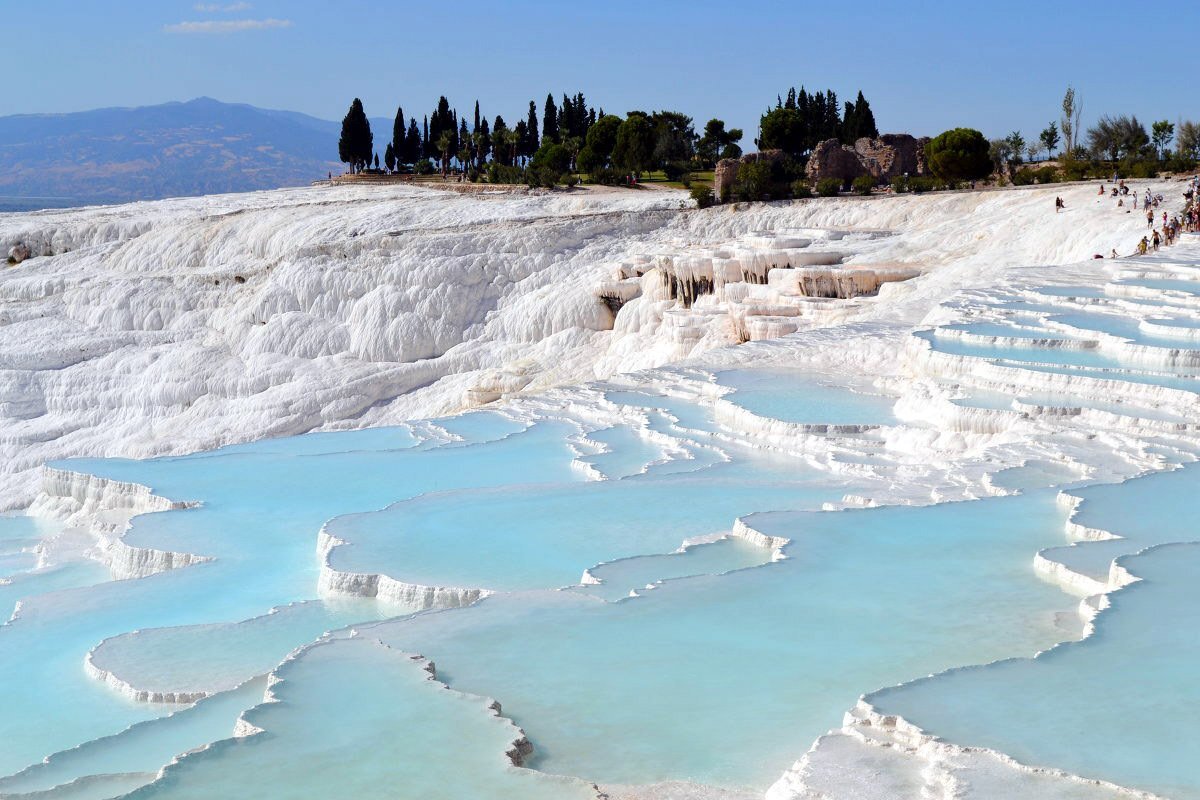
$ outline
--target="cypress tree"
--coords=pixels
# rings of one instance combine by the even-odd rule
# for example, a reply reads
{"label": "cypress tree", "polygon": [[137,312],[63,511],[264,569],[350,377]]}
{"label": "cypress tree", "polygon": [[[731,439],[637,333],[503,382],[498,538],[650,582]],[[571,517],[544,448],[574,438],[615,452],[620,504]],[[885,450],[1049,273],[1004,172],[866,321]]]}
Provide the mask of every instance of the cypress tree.
{"label": "cypress tree", "polygon": [[827,91],[826,103],[824,117],[824,126],[823,128],[826,139],[835,138],[839,137],[841,126],[841,110],[836,93],[832,89]]}
{"label": "cypress tree", "polygon": [[355,98],[342,122],[342,128],[338,146],[340,160],[351,165],[352,169],[360,169],[369,164],[373,150],[373,139],[369,124],[360,99]]}
{"label": "cypress tree", "polygon": [[400,158],[404,148],[404,143],[406,132],[406,126],[404,113],[401,106],[397,111],[396,116],[394,120],[391,143],[392,149],[397,158]]}
{"label": "cypress tree", "polygon": [[873,138],[878,138],[879,132],[874,116],[867,101],[860,89],[855,105],[855,116],[859,134],[860,137],[865,136]]}
{"label": "cypress tree", "polygon": [[558,111],[553,98],[552,94],[548,94],[545,102],[542,129],[542,136],[543,142],[550,141],[557,142],[559,138],[558,123]]}
{"label": "cypress tree", "polygon": [[860,138],[857,118],[856,113],[855,105],[849,102],[845,102],[840,137],[839,137],[844,144],[852,144]]}
{"label": "cypress tree", "polygon": [[479,102],[478,100],[475,101],[474,118],[474,124],[471,132],[479,132],[481,127],[481,122]]}
{"label": "cypress tree", "polygon": [[516,154],[518,157],[527,155],[527,149],[529,141],[529,128],[527,122],[523,120],[518,122],[514,129],[516,137]]}
{"label": "cypress tree", "polygon": [[423,157],[427,158],[431,157],[431,144],[429,126],[429,119],[427,115],[424,119],[422,140],[421,145],[421,152]]}
{"label": "cypress tree", "polygon": [[421,159],[423,150],[423,144],[420,130],[419,132],[415,118],[410,120],[404,144],[402,155],[398,156],[398,160],[402,163],[414,164]]}
{"label": "cypress tree", "polygon": [[384,163],[389,172],[395,170],[396,164],[395,149],[392,142],[388,142],[385,150]]}
{"label": "cypress tree", "polygon": [[531,100],[529,106],[528,117],[526,123],[526,134],[524,138],[524,149],[521,154],[527,156],[532,156],[537,150],[539,146],[537,111],[535,102]]}
{"label": "cypress tree", "polygon": [[585,98],[582,92],[576,94],[574,106],[577,128],[573,135],[585,140],[587,131],[590,126],[590,120]]}
{"label": "cypress tree", "polygon": [[510,155],[507,145],[507,137],[506,139],[507,126],[502,116],[497,115],[492,126],[493,158],[496,162],[506,165],[510,163]]}
{"label": "cypress tree", "polygon": [[488,156],[492,151],[492,140],[488,121],[485,116],[481,121],[480,125],[476,132],[477,141],[475,143],[477,160],[481,168],[486,161]]}

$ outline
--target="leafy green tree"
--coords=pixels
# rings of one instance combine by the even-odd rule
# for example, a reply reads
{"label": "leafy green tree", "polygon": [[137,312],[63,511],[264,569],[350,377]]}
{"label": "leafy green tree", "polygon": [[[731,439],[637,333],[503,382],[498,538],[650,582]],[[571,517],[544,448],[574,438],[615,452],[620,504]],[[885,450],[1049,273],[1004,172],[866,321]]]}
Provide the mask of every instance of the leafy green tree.
{"label": "leafy green tree", "polygon": [[1011,152],[1010,159],[1013,163],[1020,164],[1023,156],[1026,142],[1022,134],[1018,131],[1012,131],[1005,139]]}
{"label": "leafy green tree", "polygon": [[652,167],[656,138],[654,126],[648,116],[641,112],[630,112],[618,129],[612,159],[615,166],[633,173],[635,177],[640,178],[641,173]]}
{"label": "leafy green tree", "polygon": [[[597,161],[597,167],[603,167],[609,164],[616,143],[618,131],[623,121],[620,117],[613,115],[605,115],[590,126],[585,139],[585,147]],[[592,172],[588,168],[586,172]]]}
{"label": "leafy green tree", "polygon": [[453,146],[455,138],[454,134],[448,130],[444,130],[439,135],[436,145],[440,158],[442,174],[444,178],[448,175],[451,156],[453,152]]}
{"label": "leafy green tree", "polygon": [[657,168],[662,168],[669,163],[690,161],[695,153],[695,143],[697,138],[693,126],[692,118],[678,112],[659,111],[652,114],[651,121],[654,128],[655,143],[652,157],[653,165]]}
{"label": "leafy green tree", "polygon": [[1114,118],[1106,115],[1101,117],[1088,132],[1089,145],[1097,156],[1107,155],[1111,160],[1115,161],[1121,158],[1137,158],[1150,144],[1150,138],[1145,129],[1135,116],[1122,115]]}
{"label": "leafy green tree", "polygon": [[1152,122],[1152,141],[1159,158],[1163,158],[1167,147],[1173,139],[1175,135],[1175,125],[1166,120]]}
{"label": "leafy green tree", "polygon": [[489,124],[485,117],[472,135],[472,143],[474,147],[476,161],[478,168],[482,169],[493,148],[492,138]]}
{"label": "leafy green tree", "polygon": [[1177,150],[1181,156],[1190,157],[1195,157],[1200,154],[1200,125],[1191,121],[1180,121],[1178,125],[1177,144]]}
{"label": "leafy green tree", "polygon": [[760,120],[760,135],[757,143],[760,150],[778,149],[794,157],[799,157],[808,151],[810,136],[804,115],[800,110],[780,106],[767,112]]}
{"label": "leafy green tree", "polygon": [[585,144],[580,150],[576,158],[576,165],[579,172],[590,174],[606,167],[606,159],[602,159],[590,146]]}
{"label": "leafy green tree", "polygon": [[355,97],[343,120],[338,146],[339,160],[350,165],[352,170],[360,170],[366,167],[370,162],[373,150],[373,139],[369,122],[365,114],[361,100]]}
{"label": "leafy green tree", "polygon": [[927,162],[934,175],[946,181],[979,180],[990,174],[992,167],[992,161],[989,155],[989,143],[980,131],[966,128],[957,128],[941,133],[926,145]]}
{"label": "leafy green tree", "polygon": [[1041,132],[1040,137],[1040,142],[1043,148],[1047,151],[1047,156],[1052,157],[1057,148],[1060,140],[1059,132],[1057,123],[1052,121],[1048,127]]}
{"label": "leafy green tree", "polygon": [[549,141],[543,140],[543,144],[534,155],[531,161],[531,166],[536,169],[548,170],[556,178],[570,170],[571,155],[569,151],[564,145]]}
{"label": "leafy green tree", "polygon": [[731,146],[736,147],[736,143],[742,138],[743,132],[739,129],[726,130],[724,121],[714,118],[707,122],[704,129],[704,133],[700,138],[696,146],[697,156],[704,165],[711,167],[719,160],[724,157],[726,152]]}
{"label": "leafy green tree", "polygon": [[1004,171],[1005,165],[1014,161],[1014,153],[1012,148],[1012,144],[1008,138],[1002,139],[994,139],[989,142],[989,157],[992,163],[994,172],[1000,173]]}
{"label": "leafy green tree", "polygon": [[1068,87],[1064,96],[1062,103],[1061,129],[1064,139],[1064,144],[1069,157],[1073,157],[1078,147],[1078,136],[1080,132],[1080,119],[1082,112],[1082,103],[1076,99],[1074,87]]}
{"label": "leafy green tree", "polygon": [[576,164],[578,155],[582,149],[583,145],[583,139],[576,136],[567,136],[563,135],[561,146],[570,154],[571,171],[574,171],[574,165]]}

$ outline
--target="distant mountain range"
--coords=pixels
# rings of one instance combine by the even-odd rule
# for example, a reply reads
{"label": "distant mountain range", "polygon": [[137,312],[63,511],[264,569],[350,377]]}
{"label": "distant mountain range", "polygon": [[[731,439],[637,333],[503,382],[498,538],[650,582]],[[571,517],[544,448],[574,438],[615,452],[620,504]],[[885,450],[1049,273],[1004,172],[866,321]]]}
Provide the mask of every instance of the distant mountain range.
{"label": "distant mountain range", "polygon": [[[189,101],[134,108],[111,108],[64,114],[37,114],[0,117],[0,211],[105,203],[305,185],[343,167],[337,161],[337,142],[341,124],[295,112],[270,110],[200,98]],[[391,120],[370,120],[380,152],[391,133]]]}

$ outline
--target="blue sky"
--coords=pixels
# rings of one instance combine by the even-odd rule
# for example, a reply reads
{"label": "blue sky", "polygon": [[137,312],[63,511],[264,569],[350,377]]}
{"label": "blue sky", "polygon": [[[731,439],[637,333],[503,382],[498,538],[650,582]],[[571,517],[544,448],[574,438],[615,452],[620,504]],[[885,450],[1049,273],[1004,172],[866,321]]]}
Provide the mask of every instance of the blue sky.
{"label": "blue sky", "polygon": [[1101,113],[1135,113],[1143,120],[1200,117],[1200,82],[1194,78],[1200,52],[1200,6],[1194,3],[1060,2],[791,2],[680,0],[605,0],[589,3],[536,0],[455,0],[445,3],[284,0],[154,0],[0,0],[5,45],[0,114],[70,111],[114,105],[142,105],[202,96],[340,119],[353,96],[360,96],[371,117],[391,116],[400,104],[410,113],[426,114],[442,93],[469,115],[477,97],[489,119],[499,112],[512,124],[531,100],[580,91],[608,112],[674,107],[702,122],[714,115],[746,129],[749,150],[761,110],[791,85],[834,89],[844,101],[863,89],[882,130],[932,134],[962,124],[996,137],[1018,128],[1030,139],[1058,114],[1064,87],[1073,83],[1084,103],[1084,126]]}

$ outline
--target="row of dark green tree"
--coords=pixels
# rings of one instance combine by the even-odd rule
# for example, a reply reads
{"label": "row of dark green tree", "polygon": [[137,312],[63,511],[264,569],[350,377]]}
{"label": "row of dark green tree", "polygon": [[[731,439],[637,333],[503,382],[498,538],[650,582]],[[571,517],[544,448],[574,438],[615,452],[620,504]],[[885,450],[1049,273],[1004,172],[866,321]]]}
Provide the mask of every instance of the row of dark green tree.
{"label": "row of dark green tree", "polygon": [[[623,118],[589,106],[582,91],[556,102],[553,94],[547,95],[539,121],[537,104],[531,100],[526,116],[511,126],[499,114],[489,123],[476,100],[471,124],[442,95],[433,111],[419,122],[398,108],[393,124],[391,139],[384,145],[383,166],[389,171],[432,171],[436,162],[444,175],[454,167],[469,172],[473,178],[486,174],[506,182],[532,177],[537,181],[556,180],[568,173],[580,170],[599,182],[616,182],[625,174],[639,176],[646,171],[663,170],[672,178],[695,169],[711,168],[719,158],[740,157],[741,129],[728,129],[721,119],[710,119],[702,135],[696,134],[691,117],[675,111],[629,111]],[[354,171],[381,168],[371,127],[360,100],[356,98],[343,120],[338,157]]]}
{"label": "row of dark green tree", "polygon": [[775,107],[766,111],[760,119],[760,137],[755,141],[761,150],[778,149],[795,158],[804,158],[821,142],[835,138],[844,144],[851,144],[863,137],[877,138],[879,133],[873,113],[861,90],[854,102],[846,102],[842,109],[836,94],[832,89],[810,95],[802,86],[800,92],[790,88],[785,99],[779,96]]}

